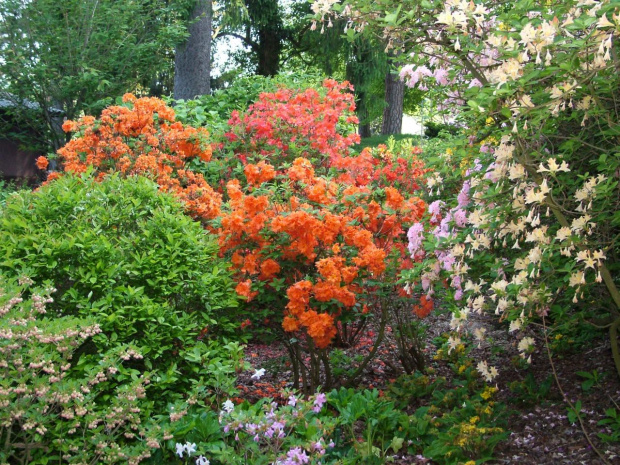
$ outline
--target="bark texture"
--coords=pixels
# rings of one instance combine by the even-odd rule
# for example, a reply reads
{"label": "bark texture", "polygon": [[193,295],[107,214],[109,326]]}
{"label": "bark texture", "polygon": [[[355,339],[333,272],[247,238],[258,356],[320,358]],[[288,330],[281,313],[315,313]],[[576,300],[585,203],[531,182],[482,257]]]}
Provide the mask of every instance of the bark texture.
{"label": "bark texture", "polygon": [[212,27],[212,4],[210,0],[197,0],[190,19],[189,36],[186,42],[177,47],[175,55],[175,71],[173,95],[175,99],[192,99],[198,96],[210,93],[211,61]]}
{"label": "bark texture", "polygon": [[381,135],[400,134],[402,130],[403,109],[404,97],[404,82],[400,80],[399,76],[394,73],[390,66],[386,74],[385,83],[385,100],[387,105],[383,113],[383,118]]}

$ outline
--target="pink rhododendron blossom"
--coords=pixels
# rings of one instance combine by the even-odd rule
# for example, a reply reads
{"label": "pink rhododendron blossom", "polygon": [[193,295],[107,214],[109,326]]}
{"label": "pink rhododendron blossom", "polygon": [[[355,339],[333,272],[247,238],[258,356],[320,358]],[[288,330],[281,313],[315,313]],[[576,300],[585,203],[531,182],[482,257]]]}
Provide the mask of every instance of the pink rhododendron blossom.
{"label": "pink rhododendron blossom", "polygon": [[466,211],[460,208],[455,210],[454,209],[453,216],[454,220],[457,227],[462,228],[464,228],[467,224],[467,215]]}
{"label": "pink rhododendron blossom", "polygon": [[437,68],[433,74],[438,84],[443,85],[447,85],[449,82],[448,78],[449,74],[447,70],[443,68]]}
{"label": "pink rhododendron blossom", "polygon": [[433,73],[425,66],[421,66],[414,69],[414,65],[406,65],[401,69],[400,76],[401,80],[403,80],[408,87],[415,87],[417,83],[425,77],[433,76]]}
{"label": "pink rhododendron blossom", "polygon": [[469,196],[470,186],[469,182],[465,182],[462,187],[459,193],[457,198],[458,204],[459,207],[462,208],[466,207],[470,202]]}
{"label": "pink rhododendron blossom", "polygon": [[409,242],[408,249],[413,259],[415,259],[415,256],[418,255],[421,250],[423,238],[424,238],[424,228],[423,224],[416,222],[409,229],[407,235]]}
{"label": "pink rhododendron blossom", "polygon": [[429,205],[428,210],[431,215],[431,221],[432,223],[436,223],[440,221],[441,217],[441,209],[445,204],[446,203],[440,200],[436,200]]}

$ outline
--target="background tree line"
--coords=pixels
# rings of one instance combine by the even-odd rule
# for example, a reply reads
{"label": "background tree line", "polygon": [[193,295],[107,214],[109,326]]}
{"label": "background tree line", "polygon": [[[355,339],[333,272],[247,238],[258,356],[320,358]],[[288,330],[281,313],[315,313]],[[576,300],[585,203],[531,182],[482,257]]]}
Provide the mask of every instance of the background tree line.
{"label": "background tree line", "polygon": [[[58,130],[62,118],[73,119],[83,114],[98,115],[103,108],[125,92],[135,92],[142,95],[171,95],[176,99],[189,99],[210,93],[213,88],[226,86],[238,76],[251,74],[274,76],[281,72],[312,73],[348,80],[355,85],[361,136],[371,135],[371,121],[383,120],[380,130],[383,134],[401,133],[404,86],[394,73],[397,69],[382,40],[369,36],[357,37],[353,40],[342,34],[342,25],[327,28],[322,32],[311,28],[311,4],[298,1],[285,4],[279,0],[226,0],[222,2],[207,0],[68,0],[60,4],[52,0],[5,0],[0,6],[0,94],[9,103],[0,132],[6,134],[15,122],[28,129],[27,145],[45,150],[56,149],[65,144],[67,136]],[[212,77],[212,53],[228,37],[238,38],[245,47],[231,56],[232,70],[217,80]],[[410,109],[418,103],[420,92],[412,91],[405,101]]]}

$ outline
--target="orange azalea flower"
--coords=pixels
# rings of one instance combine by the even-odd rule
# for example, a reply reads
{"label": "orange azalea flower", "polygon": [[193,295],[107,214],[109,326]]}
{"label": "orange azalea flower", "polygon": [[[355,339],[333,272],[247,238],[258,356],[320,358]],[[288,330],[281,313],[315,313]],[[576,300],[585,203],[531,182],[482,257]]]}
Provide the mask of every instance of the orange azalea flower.
{"label": "orange azalea flower", "polygon": [[122,101],[125,102],[130,102],[132,103],[136,102],[137,99],[133,94],[129,93],[125,93],[122,97]]}
{"label": "orange azalea flower", "polygon": [[357,277],[358,273],[358,269],[355,267],[350,266],[348,267],[344,267],[339,271],[341,271],[342,279],[346,284],[349,284]]}
{"label": "orange azalea flower", "polygon": [[238,284],[235,289],[237,293],[241,296],[246,298],[248,302],[252,300],[258,293],[257,291],[253,292],[251,290],[251,280],[247,280],[243,281]]}
{"label": "orange azalea flower", "polygon": [[404,202],[404,198],[395,188],[391,187],[385,187],[385,191],[387,199],[386,202],[392,209],[399,209]]}
{"label": "orange azalea flower", "polygon": [[231,262],[236,268],[240,269],[242,266],[244,262],[244,258],[239,251],[235,251],[232,256],[231,258]]}
{"label": "orange azalea flower", "polygon": [[199,153],[199,157],[202,161],[207,162],[208,162],[211,160],[212,156],[212,149],[209,145],[209,147]]}
{"label": "orange azalea flower", "polygon": [[296,316],[303,313],[309,304],[310,300],[310,296],[313,286],[310,281],[300,281],[297,282],[287,289],[287,296],[289,300],[287,307],[291,314]]}
{"label": "orange azalea flower", "polygon": [[260,278],[266,280],[271,279],[277,275],[280,271],[280,266],[275,260],[271,259],[266,259],[260,266],[261,271]]}
{"label": "orange azalea flower", "polygon": [[186,160],[193,157],[209,160],[211,156],[211,146],[205,142],[209,133],[204,129],[187,127],[174,120],[174,111],[158,98],[137,98],[129,93],[122,98],[130,106],[112,106],[104,109],[98,122],[91,116],[85,116],[76,121],[66,121],[62,128],[68,132],[82,131],[82,135],[73,139],[58,151],[65,172],[83,173],[92,165],[96,177],[101,178],[103,173],[117,171],[125,175],[144,174],[151,176],[159,185],[161,189],[172,193],[185,203],[188,212],[194,217],[206,220],[214,219],[220,212],[221,196],[210,187],[201,174],[184,171]]}
{"label": "orange azalea flower", "polygon": [[43,156],[41,156],[36,159],[36,165],[38,169],[42,170],[46,170],[49,164],[49,162],[47,158]]}
{"label": "orange azalea flower", "polygon": [[308,335],[311,337],[318,348],[326,348],[335,336],[337,331],[334,325],[334,321],[331,315],[324,313],[318,314],[315,310],[310,310],[299,317],[302,324],[307,327]]}
{"label": "orange azalea flower", "polygon": [[294,160],[293,165],[288,169],[287,173],[290,179],[294,181],[301,181],[308,182],[313,178],[315,173],[313,168],[309,160],[301,157]]}
{"label": "orange azalea flower", "polygon": [[260,161],[257,165],[249,164],[245,166],[244,171],[247,180],[250,185],[255,185],[257,186],[263,183],[271,180],[275,177],[276,173],[274,167],[264,161]]}
{"label": "orange azalea flower", "polygon": [[434,307],[434,303],[432,299],[428,298],[426,295],[422,295],[420,299],[420,305],[415,305],[413,309],[415,314],[420,318],[424,318],[428,316],[432,311]]}
{"label": "orange azalea flower", "polygon": [[347,289],[347,287],[338,288],[335,298],[340,302],[346,307],[353,307],[356,302],[356,295],[352,292]]}
{"label": "orange azalea flower", "polygon": [[258,262],[257,264],[258,254],[255,252],[253,252],[248,254],[244,257],[243,268],[240,270],[248,274],[258,274]]}
{"label": "orange azalea flower", "polygon": [[244,208],[247,216],[252,216],[258,213],[263,212],[268,209],[269,203],[269,199],[265,196],[260,196],[256,197],[252,196],[246,196],[243,201],[244,201]]}
{"label": "orange azalea flower", "polygon": [[63,123],[62,128],[64,132],[73,132],[77,131],[79,127],[78,127],[77,123],[71,120],[67,120]]}
{"label": "orange azalea flower", "polygon": [[283,329],[288,332],[293,332],[299,330],[301,326],[300,325],[299,321],[295,318],[290,316],[285,316],[282,323]]}
{"label": "orange azalea flower", "polygon": [[323,281],[318,281],[314,286],[313,290],[314,296],[317,301],[323,302],[327,302],[334,298],[335,292],[335,288],[334,284],[329,282]]}
{"label": "orange azalea flower", "polygon": [[364,248],[358,256],[353,259],[354,263],[360,267],[367,267],[375,277],[382,274],[385,270],[386,265],[384,260],[385,260],[386,255],[385,251],[380,249],[373,245]]}
{"label": "orange azalea flower", "polygon": [[344,258],[339,256],[333,256],[320,260],[316,263],[316,267],[319,273],[329,282],[338,286],[342,280],[340,270],[344,265]]}

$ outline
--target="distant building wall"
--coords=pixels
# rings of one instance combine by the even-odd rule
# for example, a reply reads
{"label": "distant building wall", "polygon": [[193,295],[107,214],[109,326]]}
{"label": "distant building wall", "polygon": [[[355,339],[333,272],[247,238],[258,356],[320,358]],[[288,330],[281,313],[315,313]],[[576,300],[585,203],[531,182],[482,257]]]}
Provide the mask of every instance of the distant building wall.
{"label": "distant building wall", "polygon": [[36,158],[42,154],[20,149],[19,145],[16,141],[7,139],[0,139],[0,178],[36,178],[41,174],[36,165]]}

